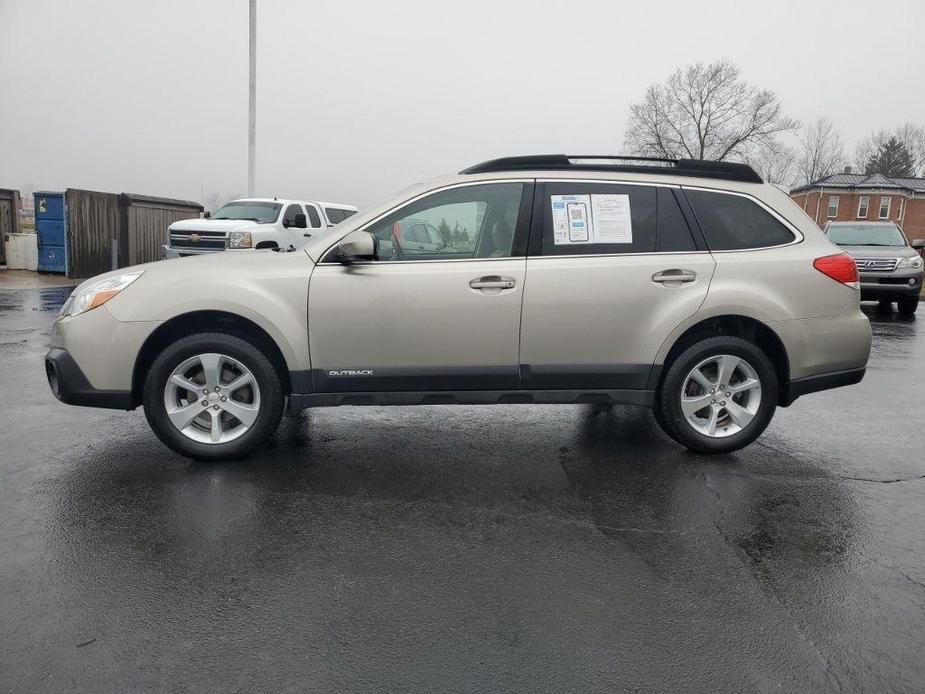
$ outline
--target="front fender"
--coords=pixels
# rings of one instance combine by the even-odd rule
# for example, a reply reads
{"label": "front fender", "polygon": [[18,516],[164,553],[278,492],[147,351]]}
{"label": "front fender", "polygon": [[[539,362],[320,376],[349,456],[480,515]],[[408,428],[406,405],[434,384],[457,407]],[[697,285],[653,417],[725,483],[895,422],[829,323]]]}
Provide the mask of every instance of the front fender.
{"label": "front fender", "polygon": [[277,344],[290,370],[310,369],[307,333],[307,303],[309,279],[314,266],[304,254],[273,254],[272,262],[260,252],[216,258],[225,254],[167,261],[155,264],[129,289],[108,302],[107,306],[117,320],[125,322],[146,321],[165,321],[190,313],[201,311],[220,311],[241,316],[260,326]]}

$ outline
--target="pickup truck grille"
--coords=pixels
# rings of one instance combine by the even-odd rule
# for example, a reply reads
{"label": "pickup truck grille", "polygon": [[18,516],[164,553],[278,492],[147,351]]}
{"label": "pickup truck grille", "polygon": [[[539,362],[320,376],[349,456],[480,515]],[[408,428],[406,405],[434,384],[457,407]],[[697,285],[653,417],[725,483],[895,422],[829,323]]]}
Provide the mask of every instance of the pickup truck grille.
{"label": "pickup truck grille", "polygon": [[894,258],[856,258],[856,263],[860,273],[869,272],[891,272],[895,270],[898,261]]}
{"label": "pickup truck grille", "polygon": [[226,233],[217,231],[203,231],[197,232],[178,230],[172,230],[169,235],[169,242],[171,247],[175,248],[209,250],[225,250],[225,243]]}

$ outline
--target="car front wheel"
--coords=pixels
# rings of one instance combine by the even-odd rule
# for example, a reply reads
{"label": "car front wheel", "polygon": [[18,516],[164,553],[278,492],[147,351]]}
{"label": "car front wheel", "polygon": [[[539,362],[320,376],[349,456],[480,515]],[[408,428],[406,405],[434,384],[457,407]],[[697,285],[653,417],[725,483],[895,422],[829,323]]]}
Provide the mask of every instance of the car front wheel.
{"label": "car front wheel", "polygon": [[764,352],[753,343],[737,337],[718,336],[704,339],[686,348],[669,366],[658,394],[657,419],[668,435],[692,451],[703,453],[725,453],[737,450],[751,443],[765,430],[775,411],[778,398],[778,384],[774,367]]}
{"label": "car front wheel", "polygon": [[222,460],[242,457],[264,442],[278,426],[283,410],[285,397],[278,373],[271,362],[258,348],[239,337],[222,333],[202,333],[185,337],[167,347],[153,362],[145,380],[143,399],[145,413],[150,425],[160,440],[178,453],[198,460]]}

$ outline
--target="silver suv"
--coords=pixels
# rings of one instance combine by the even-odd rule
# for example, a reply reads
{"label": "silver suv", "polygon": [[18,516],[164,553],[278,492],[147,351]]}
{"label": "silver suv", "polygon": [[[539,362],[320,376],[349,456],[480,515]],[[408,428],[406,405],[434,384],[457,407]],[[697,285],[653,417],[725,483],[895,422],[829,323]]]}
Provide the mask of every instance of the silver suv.
{"label": "silver suv", "polygon": [[858,266],[861,286],[861,300],[879,301],[882,306],[888,308],[893,301],[897,302],[899,315],[912,316],[918,308],[923,279],[923,259],[918,252],[925,247],[925,240],[915,239],[910,243],[900,228],[893,222],[854,222],[830,222],[825,225],[824,232],[830,240],[854,257]]}
{"label": "silver suv", "polygon": [[[745,165],[688,160],[652,161],[549,155],[500,159],[473,166],[457,175],[420,184],[389,203],[352,218],[294,252],[224,253],[159,262],[105,274],[79,285],[60,312],[45,363],[51,389],[65,403],[126,409],[142,405],[152,429],[172,450],[197,459],[237,458],[266,441],[284,413],[318,406],[543,403],[629,404],[650,407],[666,433],[693,452],[724,453],[749,444],[764,431],[776,408],[814,391],[857,383],[864,375],[871,339],[869,321],[859,309],[859,281],[854,259],[833,245],[792,200]],[[408,225],[423,224],[441,235],[441,243],[408,244]]]}

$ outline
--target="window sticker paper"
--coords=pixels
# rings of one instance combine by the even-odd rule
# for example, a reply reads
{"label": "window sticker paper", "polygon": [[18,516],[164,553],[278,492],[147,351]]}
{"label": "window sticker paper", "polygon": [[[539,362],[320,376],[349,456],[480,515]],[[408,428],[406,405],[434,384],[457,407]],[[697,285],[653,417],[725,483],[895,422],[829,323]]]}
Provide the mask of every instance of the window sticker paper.
{"label": "window sticker paper", "polygon": [[555,245],[611,244],[633,244],[630,197],[626,194],[593,194],[591,195],[551,195],[553,231],[553,240]]}
{"label": "window sticker paper", "polygon": [[623,194],[593,194],[591,198],[591,207],[595,234],[594,243],[620,244],[633,242],[631,212],[629,195]]}
{"label": "window sticker paper", "polygon": [[593,243],[594,233],[591,205],[591,196],[587,195],[551,195],[554,245],[563,245],[588,244]]}

